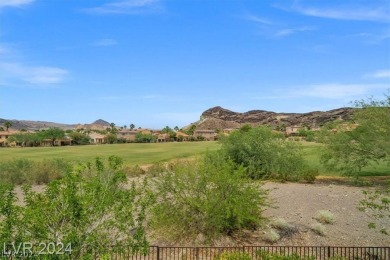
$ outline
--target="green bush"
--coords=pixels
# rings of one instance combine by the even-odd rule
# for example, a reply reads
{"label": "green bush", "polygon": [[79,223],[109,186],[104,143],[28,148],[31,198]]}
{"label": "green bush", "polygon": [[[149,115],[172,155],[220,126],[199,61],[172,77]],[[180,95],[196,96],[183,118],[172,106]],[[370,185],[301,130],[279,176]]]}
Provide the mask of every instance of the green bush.
{"label": "green bush", "polygon": [[231,235],[234,231],[242,229],[253,229],[259,226],[264,219],[262,215],[263,207],[267,205],[266,192],[243,178],[244,172],[243,167],[236,168],[233,162],[216,153],[209,153],[195,161],[179,162],[171,166],[156,182],[158,203],[153,210],[153,219],[152,226],[157,234],[173,239],[188,238],[192,239],[201,234],[209,241],[221,235]]}
{"label": "green bush", "polygon": [[129,247],[135,252],[139,251],[146,253],[148,249],[144,227],[146,211],[153,198],[148,191],[146,181],[137,188],[134,183],[130,188],[123,188],[127,181],[126,175],[122,172],[122,159],[111,155],[106,163],[97,158],[94,164],[90,163],[79,165],[61,179],[49,183],[44,192],[33,192],[30,186],[24,186],[23,191],[25,204],[21,206],[17,203],[12,185],[0,184],[0,245],[28,241],[36,245],[40,243],[56,243],[60,242],[66,245],[71,245],[72,253],[72,259],[93,259],[103,255],[110,251],[112,246],[119,247],[124,246]]}
{"label": "green bush", "polygon": [[256,253],[256,255],[260,258],[258,259],[267,260],[315,260],[315,257],[313,256],[309,257],[307,256],[301,257],[297,254],[295,253],[291,255],[286,255],[274,253],[269,252],[265,250],[258,250]]}
{"label": "green bush", "polygon": [[301,178],[300,173],[306,168],[301,147],[297,144],[292,142],[288,142],[270,129],[266,127],[250,128],[246,131],[235,131],[221,140],[222,146],[221,148],[223,153],[236,164],[244,166],[248,176],[254,179],[267,178],[271,177],[282,180],[296,180]]}
{"label": "green bush", "polygon": [[250,260],[252,259],[250,255],[246,253],[240,252],[225,252],[220,255],[217,257],[213,259],[216,260]]}

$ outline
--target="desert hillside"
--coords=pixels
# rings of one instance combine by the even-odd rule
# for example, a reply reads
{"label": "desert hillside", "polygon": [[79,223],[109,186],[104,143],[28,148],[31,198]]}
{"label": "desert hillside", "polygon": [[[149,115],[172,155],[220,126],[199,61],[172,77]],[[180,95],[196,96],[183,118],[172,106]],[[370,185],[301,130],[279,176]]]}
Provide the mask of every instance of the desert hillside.
{"label": "desert hillside", "polygon": [[322,126],[326,123],[338,119],[347,121],[351,120],[355,108],[341,108],[328,111],[316,111],[305,113],[279,113],[261,110],[252,110],[244,113],[234,112],[223,108],[219,106],[208,109],[201,114],[201,118],[198,122],[194,123],[197,127],[197,129],[216,129],[235,128],[245,124],[249,124],[253,126],[262,125],[270,125],[274,126],[281,125],[287,126],[300,125],[306,125],[313,128]]}

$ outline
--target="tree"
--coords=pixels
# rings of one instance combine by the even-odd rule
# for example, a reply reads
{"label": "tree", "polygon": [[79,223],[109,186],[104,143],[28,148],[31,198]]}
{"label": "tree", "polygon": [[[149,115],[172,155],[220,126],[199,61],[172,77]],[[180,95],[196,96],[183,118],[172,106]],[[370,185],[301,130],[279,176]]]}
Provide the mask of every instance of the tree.
{"label": "tree", "polygon": [[4,128],[2,127],[0,127],[0,131],[4,131]]}
{"label": "tree", "polygon": [[114,133],[108,133],[106,136],[107,143],[112,144],[117,142],[117,135]]}
{"label": "tree", "polygon": [[65,131],[59,128],[50,128],[44,131],[40,132],[45,139],[50,139],[51,141],[52,146],[54,146],[56,140],[64,138],[65,134]]}
{"label": "tree", "polygon": [[174,129],[175,131],[179,131],[179,127],[177,126],[175,126]]}
{"label": "tree", "polygon": [[154,135],[150,134],[137,133],[135,138],[135,142],[140,143],[151,143],[156,141],[156,137]]}
{"label": "tree", "polygon": [[3,124],[6,128],[6,130],[7,132],[12,125],[13,125],[12,122],[8,121],[7,121]]}
{"label": "tree", "polygon": [[73,132],[68,134],[71,139],[72,137],[72,141],[73,139],[74,144],[81,145],[89,144],[90,143],[90,139],[88,135],[83,133],[77,132]]}
{"label": "tree", "polygon": [[356,125],[345,128],[340,127],[337,133],[331,133],[323,139],[326,144],[326,149],[321,159],[322,163],[330,169],[339,171],[348,176],[353,176],[358,177],[359,173],[367,166],[383,162],[390,165],[390,96],[386,94],[386,99],[380,101],[372,99],[355,101],[354,103],[357,108],[353,118]]}
{"label": "tree", "polygon": [[162,133],[169,133],[173,131],[169,126],[167,126],[162,129]]}
{"label": "tree", "polygon": [[130,129],[131,130],[132,130],[136,127],[135,126],[133,123],[129,125]]}
{"label": "tree", "polygon": [[[370,216],[373,221],[383,219],[385,223],[389,223],[390,219],[390,182],[389,182],[386,189],[378,189],[374,191],[363,191],[365,198],[361,200],[358,209],[361,211],[367,212]],[[383,223],[382,223],[380,228],[380,232],[384,234],[389,235],[388,231]],[[371,222],[368,224],[369,228],[377,228],[378,224]]]}
{"label": "tree", "polygon": [[114,133],[118,130],[115,128],[115,124],[114,123],[110,123],[110,126],[111,130],[110,128],[111,133]]}

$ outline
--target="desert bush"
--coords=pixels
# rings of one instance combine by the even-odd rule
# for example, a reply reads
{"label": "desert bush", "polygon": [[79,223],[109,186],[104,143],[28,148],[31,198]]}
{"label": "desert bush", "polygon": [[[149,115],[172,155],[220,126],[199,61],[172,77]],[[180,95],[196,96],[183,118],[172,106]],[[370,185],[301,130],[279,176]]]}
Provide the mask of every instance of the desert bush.
{"label": "desert bush", "polygon": [[300,174],[306,167],[302,151],[300,145],[292,142],[287,141],[279,135],[273,132],[270,128],[264,127],[250,128],[246,131],[235,131],[228,136],[221,139],[222,146],[221,151],[236,164],[244,166],[248,177],[255,179],[270,177],[282,180],[295,180],[301,178]]}
{"label": "desert bush", "polygon": [[288,223],[282,218],[277,218],[271,222],[271,226],[279,231],[279,235],[283,237],[286,236],[290,236],[297,232],[297,228],[296,228],[292,225]]}
{"label": "desert bush", "polygon": [[318,211],[315,217],[315,219],[321,223],[326,224],[332,224],[336,221],[335,220],[334,214],[327,210],[321,210],[319,211]]}
{"label": "desert bush", "polygon": [[117,157],[111,156],[106,163],[97,158],[94,164],[90,163],[79,165],[61,179],[50,182],[44,192],[38,193],[33,191],[29,185],[23,188],[25,204],[21,206],[17,204],[12,185],[0,184],[0,244],[16,243],[22,241],[28,241],[36,245],[40,243],[62,243],[71,246],[72,259],[92,259],[94,252],[99,254],[93,256],[98,257],[108,252],[112,246],[124,246],[129,247],[134,251],[140,251],[146,253],[148,247],[143,226],[147,209],[153,198],[148,192],[146,181],[138,188],[134,184],[129,188],[124,188],[123,184],[127,183],[127,179],[122,170],[122,160]]}
{"label": "desert bush", "polygon": [[136,166],[128,166],[123,169],[123,170],[126,175],[127,176],[132,177],[136,177],[142,175],[146,173],[146,171],[142,169],[139,165],[134,165]]}
{"label": "desert bush", "polygon": [[204,235],[206,240],[209,241],[222,235],[231,235],[234,231],[247,228],[254,229],[262,223],[262,210],[267,205],[266,192],[244,178],[244,171],[243,167],[236,168],[234,163],[217,153],[209,153],[194,161],[182,161],[175,164],[156,180],[158,202],[154,208],[152,226],[156,233],[172,239],[188,238],[193,239],[200,234]]}
{"label": "desert bush", "polygon": [[[373,190],[368,191],[368,190],[362,191],[365,197],[360,201],[358,209],[365,212],[369,215],[371,220],[368,224],[368,228],[376,228],[377,226],[376,221],[380,219],[390,220],[390,181],[389,181],[386,188]],[[379,228],[380,232],[383,234],[389,235],[388,226],[387,227],[383,225],[383,226]]]}
{"label": "desert bush", "polygon": [[217,257],[213,259],[216,260],[250,260],[252,259],[250,255],[246,253],[240,252],[225,252],[220,255]]}
{"label": "desert bush", "polygon": [[163,173],[167,171],[167,167],[164,163],[160,162],[152,164],[150,167],[147,168],[146,173],[151,176],[154,177],[158,176]]}
{"label": "desert bush", "polygon": [[301,176],[303,180],[309,183],[314,183],[314,182],[319,174],[319,173],[318,169],[307,167],[301,170],[301,172],[300,176]]}
{"label": "desert bush", "polygon": [[53,180],[59,179],[65,175],[71,168],[71,164],[63,159],[46,159],[37,162],[25,159],[16,159],[0,163],[0,182],[7,183],[15,185],[28,184],[45,184]]}
{"label": "desert bush", "polygon": [[294,253],[290,255],[286,255],[274,253],[264,250],[259,250],[255,252],[257,253],[256,254],[258,258],[258,259],[267,260],[315,260],[315,258],[314,256],[308,257],[309,256],[300,257],[298,254]]}
{"label": "desert bush", "polygon": [[270,243],[274,243],[278,241],[280,239],[280,235],[274,230],[270,230],[264,235],[263,239]]}
{"label": "desert bush", "polygon": [[324,236],[326,235],[326,230],[325,226],[320,223],[316,223],[312,225],[311,229],[316,233],[319,235]]}

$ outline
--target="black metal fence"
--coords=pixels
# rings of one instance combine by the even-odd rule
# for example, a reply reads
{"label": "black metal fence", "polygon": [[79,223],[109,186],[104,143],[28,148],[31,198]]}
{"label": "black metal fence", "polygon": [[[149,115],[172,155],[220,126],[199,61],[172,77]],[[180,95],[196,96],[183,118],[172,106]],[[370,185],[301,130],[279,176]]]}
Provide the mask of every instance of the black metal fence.
{"label": "black metal fence", "polygon": [[[275,255],[282,256],[291,256],[291,259],[296,260],[301,259],[310,260],[314,259],[335,260],[353,259],[356,260],[390,260],[390,247],[348,247],[326,246],[253,246],[231,247],[180,247],[158,246],[151,246],[148,253],[146,255],[138,253],[133,254],[127,250],[113,250],[110,255],[110,259],[122,259],[157,260],[163,259],[176,260],[181,260],[186,259],[191,260],[226,259],[226,253],[234,253],[238,256],[246,256],[246,259],[254,259],[258,260],[265,259],[275,259]],[[96,259],[100,258],[97,254]]]}

